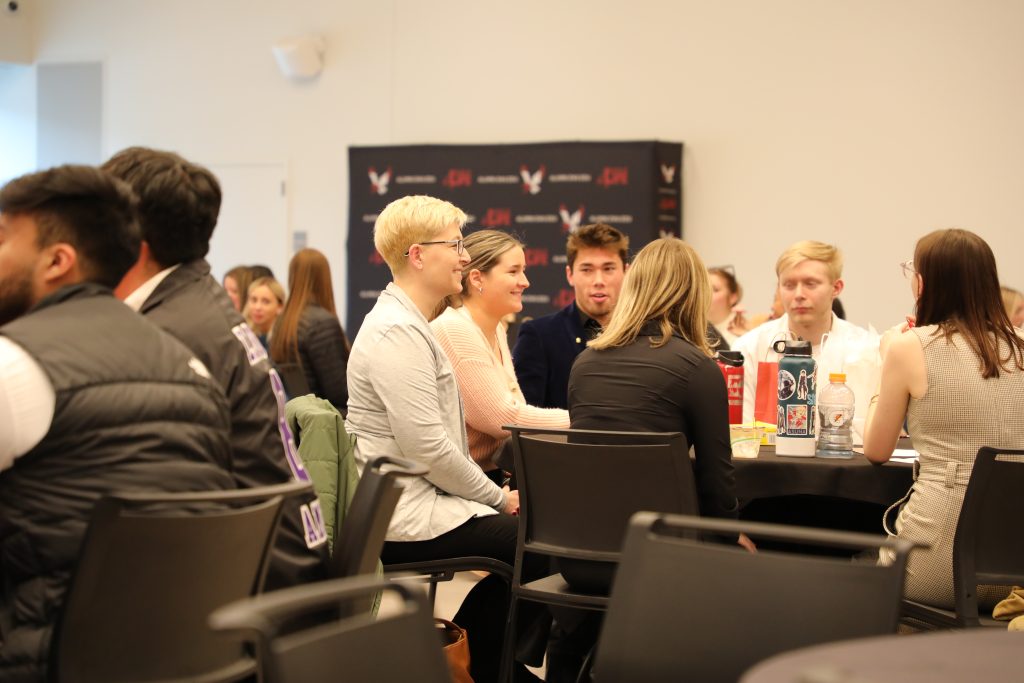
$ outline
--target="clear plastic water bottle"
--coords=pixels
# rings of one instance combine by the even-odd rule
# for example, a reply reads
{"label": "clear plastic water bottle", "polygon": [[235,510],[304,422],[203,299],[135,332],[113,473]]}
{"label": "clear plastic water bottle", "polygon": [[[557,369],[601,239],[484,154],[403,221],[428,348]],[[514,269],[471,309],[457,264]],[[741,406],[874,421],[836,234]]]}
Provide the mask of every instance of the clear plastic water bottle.
{"label": "clear plastic water bottle", "polygon": [[820,430],[816,448],[817,457],[838,458],[853,458],[853,441],[851,428],[855,406],[855,398],[853,392],[846,383],[846,375],[842,373],[831,373],[829,377],[830,383],[818,394],[818,406]]}

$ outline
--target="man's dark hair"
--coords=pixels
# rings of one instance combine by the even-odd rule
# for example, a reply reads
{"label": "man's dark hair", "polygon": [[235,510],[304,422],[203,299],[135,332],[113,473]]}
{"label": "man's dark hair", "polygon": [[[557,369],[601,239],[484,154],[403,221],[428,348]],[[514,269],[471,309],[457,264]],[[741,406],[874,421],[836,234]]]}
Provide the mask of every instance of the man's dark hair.
{"label": "man's dark hair", "polygon": [[274,278],[274,275],[272,271],[268,266],[260,264],[249,266],[250,273],[253,279],[254,280],[262,278]]}
{"label": "man's dark hair", "polygon": [[132,147],[119,152],[105,163],[102,168],[130,184],[139,198],[139,216],[143,237],[148,244],[154,259],[164,268],[204,257],[208,253],[210,239],[217,221],[222,197],[220,186],[216,178],[208,169],[188,161],[175,153],[140,147]]}
{"label": "man's dark hair", "polygon": [[618,254],[624,266],[628,263],[629,237],[610,225],[598,223],[583,226],[568,236],[566,248],[567,262],[571,270],[580,249],[591,248],[603,249]]}
{"label": "man's dark hair", "polygon": [[43,247],[60,242],[68,243],[75,249],[79,265],[85,280],[114,288],[138,259],[141,238],[137,215],[137,200],[128,185],[100,169],[81,165],[65,165],[13,179],[0,190],[0,212],[31,217],[36,222],[38,246]]}

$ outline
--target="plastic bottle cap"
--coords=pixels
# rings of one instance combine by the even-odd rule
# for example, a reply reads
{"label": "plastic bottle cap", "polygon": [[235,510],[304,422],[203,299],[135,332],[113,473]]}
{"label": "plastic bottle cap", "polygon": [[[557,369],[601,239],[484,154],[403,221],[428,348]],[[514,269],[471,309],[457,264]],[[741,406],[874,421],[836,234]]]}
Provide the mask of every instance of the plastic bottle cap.
{"label": "plastic bottle cap", "polygon": [[846,373],[830,373],[829,378],[830,382],[841,383],[845,383],[846,379]]}

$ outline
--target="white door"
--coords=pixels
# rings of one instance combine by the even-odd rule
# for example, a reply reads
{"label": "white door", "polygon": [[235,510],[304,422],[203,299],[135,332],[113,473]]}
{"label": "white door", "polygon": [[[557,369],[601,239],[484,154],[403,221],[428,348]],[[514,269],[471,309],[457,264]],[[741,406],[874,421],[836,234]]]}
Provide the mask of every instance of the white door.
{"label": "white door", "polygon": [[276,278],[287,288],[287,268],[292,252],[289,232],[286,187],[287,168],[283,162],[262,164],[224,164],[208,166],[220,182],[223,198],[218,222],[212,238],[208,257],[214,278],[221,282],[225,273],[236,266],[261,264],[271,268]]}

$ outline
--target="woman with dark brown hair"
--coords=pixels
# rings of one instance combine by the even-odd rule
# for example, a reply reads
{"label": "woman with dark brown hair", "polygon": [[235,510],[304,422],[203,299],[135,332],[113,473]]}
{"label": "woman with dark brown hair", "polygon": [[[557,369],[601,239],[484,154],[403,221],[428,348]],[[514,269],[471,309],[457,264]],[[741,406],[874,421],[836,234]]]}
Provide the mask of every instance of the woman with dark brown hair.
{"label": "woman with dark brown hair", "polygon": [[[890,509],[902,504],[891,535],[923,544],[910,556],[905,591],[910,600],[949,608],[953,606],[952,551],[955,529],[977,451],[982,446],[1017,449],[1024,448],[1024,413],[1019,405],[1024,392],[1024,340],[1011,324],[1002,304],[994,254],[982,238],[963,229],[933,231],[918,241],[912,261],[901,264],[916,298],[916,315],[908,317],[908,323],[886,332],[879,347],[883,362],[879,391],[870,401],[867,416],[864,452],[870,461],[883,464],[891,457],[905,417],[919,456],[920,471],[908,496]],[[991,604],[1007,594],[1009,588],[979,587],[978,595],[980,603]],[[892,560],[883,553],[882,562]]]}
{"label": "woman with dark brown hair", "polygon": [[289,266],[288,286],[289,294],[287,302],[274,330],[270,347],[272,360],[279,366],[298,363],[301,367],[311,393],[327,400],[342,413],[346,412],[348,395],[346,372],[350,346],[336,313],[329,264],[324,254],[314,249],[302,249],[294,255]]}

